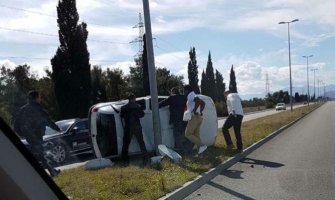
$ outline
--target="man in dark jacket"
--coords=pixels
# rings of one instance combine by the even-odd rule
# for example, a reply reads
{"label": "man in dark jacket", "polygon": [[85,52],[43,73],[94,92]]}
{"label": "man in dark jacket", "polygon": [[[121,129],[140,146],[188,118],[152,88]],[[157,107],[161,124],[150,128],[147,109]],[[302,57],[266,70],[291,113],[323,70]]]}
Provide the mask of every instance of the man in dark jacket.
{"label": "man in dark jacket", "polygon": [[128,152],[129,145],[131,141],[133,134],[136,137],[141,150],[143,155],[143,163],[145,163],[147,158],[147,152],[145,144],[143,139],[142,128],[141,123],[140,125],[140,120],[144,115],[144,113],[142,109],[136,102],[136,98],[134,94],[130,94],[128,97],[129,102],[125,105],[121,107],[121,111],[120,115],[123,120],[124,132],[122,151],[122,158],[126,165],[129,161]]}
{"label": "man in dark jacket", "polygon": [[41,100],[40,96],[38,92],[34,90],[35,91],[30,91],[28,95],[29,99],[27,104],[20,108],[17,118],[15,119],[14,126],[15,131],[21,136],[24,137],[29,144],[31,148],[30,150],[35,157],[42,165],[42,167],[46,167],[50,173],[51,176],[56,176],[59,172],[59,170],[55,170],[52,166],[49,165],[44,157],[43,150],[44,152],[43,143],[43,137],[45,134],[46,125],[47,126],[57,131],[60,131],[59,127],[52,121],[46,111],[42,108],[41,104]]}
{"label": "man in dark jacket", "polygon": [[159,108],[166,106],[169,106],[170,116],[169,123],[173,125],[173,131],[175,142],[175,148],[178,149],[183,149],[183,144],[185,140],[184,133],[185,126],[185,122],[183,120],[183,114],[186,107],[186,103],[187,99],[186,96],[180,94],[177,88],[175,87],[171,89],[171,94],[168,98],[164,100],[159,103]]}

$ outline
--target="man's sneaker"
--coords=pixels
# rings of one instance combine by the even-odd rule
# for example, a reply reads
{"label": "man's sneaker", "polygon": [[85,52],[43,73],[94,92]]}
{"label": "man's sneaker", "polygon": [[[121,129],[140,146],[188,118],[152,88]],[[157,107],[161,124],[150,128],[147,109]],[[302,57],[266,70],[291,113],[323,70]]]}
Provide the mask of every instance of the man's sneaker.
{"label": "man's sneaker", "polygon": [[205,145],[201,145],[203,146],[200,146],[198,153],[199,154],[203,153],[207,148],[207,146]]}

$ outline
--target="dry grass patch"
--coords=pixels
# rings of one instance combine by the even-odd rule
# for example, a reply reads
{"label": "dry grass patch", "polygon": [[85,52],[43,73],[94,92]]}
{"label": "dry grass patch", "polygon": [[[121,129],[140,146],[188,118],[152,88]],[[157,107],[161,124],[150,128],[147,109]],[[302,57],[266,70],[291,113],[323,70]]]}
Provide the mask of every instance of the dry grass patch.
{"label": "dry grass patch", "polygon": [[[193,156],[184,156],[182,163],[177,165],[164,158],[160,164],[156,166],[145,166],[134,163],[127,167],[122,167],[117,164],[108,168],[97,170],[86,170],[82,167],[64,171],[54,179],[57,184],[70,199],[86,200],[97,199],[134,199],[138,200],[145,199],[156,199],[180,187],[185,183],[193,179],[200,174],[207,171],[221,163],[234,154],[234,151],[227,150],[224,141],[221,129],[219,129],[214,146],[209,148],[203,155],[197,158]],[[242,137],[245,148],[265,137],[282,126],[291,122],[313,109],[319,106],[319,104],[311,105],[295,109],[294,112],[287,111],[243,123],[242,128]],[[233,129],[231,130],[232,139],[234,137]]]}

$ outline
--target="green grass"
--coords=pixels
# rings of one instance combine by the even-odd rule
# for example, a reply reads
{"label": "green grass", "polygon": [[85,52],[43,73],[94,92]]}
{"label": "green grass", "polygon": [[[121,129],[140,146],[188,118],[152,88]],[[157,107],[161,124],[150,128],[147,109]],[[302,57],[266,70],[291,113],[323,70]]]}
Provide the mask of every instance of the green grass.
{"label": "green grass", "polygon": [[[132,163],[127,167],[123,167],[117,164],[108,168],[97,170],[86,170],[82,167],[77,168],[64,171],[54,179],[57,184],[70,199],[86,200],[97,199],[156,199],[180,187],[185,183],[193,179],[200,174],[209,170],[234,155],[234,151],[227,150],[221,131],[219,128],[214,146],[210,147],[203,155],[198,158],[190,156],[184,156],[182,163],[177,165],[164,158],[160,164],[154,167],[148,166],[144,166],[140,164]],[[281,112],[277,114],[257,119],[243,123],[242,128],[242,137],[245,148],[260,140],[284,125],[289,123],[302,116],[311,110],[319,106],[319,104],[314,104],[296,109],[291,113],[290,111]],[[234,136],[233,131],[231,131],[232,139]]]}

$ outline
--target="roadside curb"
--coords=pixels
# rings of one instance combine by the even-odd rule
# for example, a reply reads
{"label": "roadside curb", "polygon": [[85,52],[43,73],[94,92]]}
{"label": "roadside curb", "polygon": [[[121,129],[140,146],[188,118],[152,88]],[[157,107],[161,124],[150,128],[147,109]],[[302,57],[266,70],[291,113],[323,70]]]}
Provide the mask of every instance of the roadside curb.
{"label": "roadside curb", "polygon": [[296,123],[312,112],[316,110],[322,106],[322,105],[305,114],[294,121],[288,124],[283,126],[277,130],[273,132],[264,138],[253,144],[247,148],[241,153],[237,154],[215,167],[206,172],[203,173],[197,177],[193,180],[186,183],[180,188],[158,199],[159,200],[167,199],[168,200],[179,200],[185,198],[206,183],[218,175],[223,171],[227,169],[235,164],[239,161],[247,156],[264,144],[271,140],[282,132]]}

